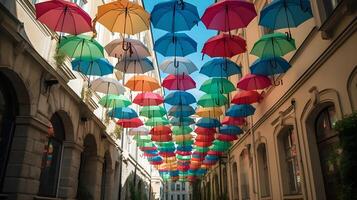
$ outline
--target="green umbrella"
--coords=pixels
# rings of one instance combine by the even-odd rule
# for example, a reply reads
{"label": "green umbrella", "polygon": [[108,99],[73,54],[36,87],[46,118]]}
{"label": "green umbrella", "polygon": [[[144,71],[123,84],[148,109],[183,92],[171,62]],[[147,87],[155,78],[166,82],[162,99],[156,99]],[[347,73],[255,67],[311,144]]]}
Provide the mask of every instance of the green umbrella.
{"label": "green umbrella", "polygon": [[201,85],[200,90],[204,92],[209,94],[216,93],[227,94],[235,90],[235,87],[228,79],[224,78],[212,78],[207,80]]}
{"label": "green umbrella", "polygon": [[168,125],[169,123],[169,122],[166,118],[162,117],[154,117],[149,119],[147,120],[149,121],[145,122],[146,127],[147,126],[155,126],[164,125]]}
{"label": "green umbrella", "polygon": [[191,127],[187,126],[172,126],[172,130],[173,134],[177,135],[182,134],[188,134],[192,132],[194,130]]}
{"label": "green umbrella", "polygon": [[191,156],[187,156],[177,155],[176,157],[178,158],[176,159],[188,161],[191,159]]}
{"label": "green umbrella", "polygon": [[250,53],[257,56],[261,58],[268,58],[284,56],[286,54],[296,49],[295,42],[295,40],[291,38],[291,39],[286,35],[282,33],[277,32],[271,34],[263,35],[254,45]]}
{"label": "green umbrella", "polygon": [[89,61],[98,59],[104,57],[104,53],[103,48],[100,44],[89,36],[83,35],[79,35],[75,36],[71,35],[70,36],[64,37],[61,41],[59,45],[59,51],[67,55],[71,58],[76,58],[82,60]]}
{"label": "green umbrella", "polygon": [[149,135],[136,135],[132,138],[138,142],[147,142],[147,143],[151,142],[151,136]]}
{"label": "green umbrella", "polygon": [[218,93],[214,94],[206,94],[200,97],[200,98],[197,103],[199,105],[203,107],[219,107],[224,105],[228,103],[228,99],[223,95]]}
{"label": "green umbrella", "polygon": [[194,141],[190,139],[190,140],[178,141],[174,142],[178,145],[191,145],[195,142]]}
{"label": "green umbrella", "polygon": [[161,147],[174,147],[175,146],[173,142],[169,141],[171,142],[156,142],[157,145]]}
{"label": "green umbrella", "polygon": [[106,95],[99,100],[99,104],[106,108],[126,107],[132,104],[131,101],[124,96],[122,95],[117,95],[109,94],[107,95]]}
{"label": "green umbrella", "polygon": [[166,110],[161,106],[146,106],[142,107],[142,108],[139,113],[142,117],[143,116],[150,118],[155,117],[162,117],[166,114]]}
{"label": "green umbrella", "polygon": [[204,153],[209,151],[209,148],[208,147],[204,147],[196,146],[195,149],[197,152],[201,152]]}
{"label": "green umbrella", "polygon": [[140,144],[138,143],[136,144],[140,147],[155,147],[155,145],[152,141],[150,142],[141,142]]}

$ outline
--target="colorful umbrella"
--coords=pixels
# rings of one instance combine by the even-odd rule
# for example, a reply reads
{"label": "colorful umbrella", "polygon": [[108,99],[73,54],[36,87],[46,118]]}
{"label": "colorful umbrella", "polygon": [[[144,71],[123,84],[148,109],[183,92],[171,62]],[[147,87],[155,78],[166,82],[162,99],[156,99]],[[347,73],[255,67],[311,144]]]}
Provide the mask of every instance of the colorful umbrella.
{"label": "colorful umbrella", "polygon": [[71,36],[64,36],[62,40],[60,41],[59,46],[59,51],[71,58],[77,58],[82,61],[92,61],[104,57],[104,51],[102,46],[96,41],[89,36],[85,35],[79,35],[75,36],[69,35]]}
{"label": "colorful umbrella", "polygon": [[210,128],[198,127],[193,131],[198,134],[203,134],[201,135],[206,134],[214,134],[216,133],[216,129],[214,128]]}
{"label": "colorful umbrella", "polygon": [[192,89],[196,87],[196,84],[194,80],[189,76],[184,74],[180,75],[174,75],[170,74],[163,80],[162,85],[165,88],[169,90],[187,90]]}
{"label": "colorful umbrella", "polygon": [[229,125],[238,126],[243,125],[247,122],[246,121],[243,117],[231,117],[228,116],[224,117],[224,118],[221,123],[223,124],[221,125]]}
{"label": "colorful umbrella", "polygon": [[147,128],[143,127],[139,127],[137,128],[133,128],[129,130],[129,135],[133,136],[138,135],[147,135],[149,134],[149,130]]}
{"label": "colorful umbrella", "polygon": [[162,116],[166,115],[166,109],[165,111],[164,107],[160,106],[146,106],[142,107],[139,113],[140,116],[149,117],[147,118],[158,117],[164,117]]}
{"label": "colorful umbrella", "polygon": [[218,30],[220,31],[227,32],[231,30],[247,27],[248,24],[255,18],[257,14],[255,10],[254,4],[250,2],[241,0],[222,0],[212,5],[206,9],[202,17],[202,21],[208,29]]}
{"label": "colorful umbrella", "polygon": [[194,108],[188,105],[180,105],[176,106],[173,106],[169,109],[168,114],[169,116],[178,117],[188,117],[194,114],[195,114],[195,112]]}
{"label": "colorful umbrella", "polygon": [[182,57],[173,57],[163,61],[160,66],[160,68],[164,73],[177,75],[186,74],[190,74],[198,70],[195,64],[190,60],[186,58]]}
{"label": "colorful umbrella", "polygon": [[169,56],[186,56],[197,51],[197,43],[191,38],[184,33],[168,33],[156,40],[155,44],[154,45],[154,50],[166,57]]}
{"label": "colorful umbrella", "polygon": [[187,105],[191,104],[196,103],[196,101],[195,97],[191,94],[187,92],[183,91],[174,91],[176,92],[169,93],[165,98],[165,103],[172,105]]}
{"label": "colorful umbrella", "polygon": [[154,67],[152,61],[151,61],[147,58],[144,58],[140,59],[123,59],[116,64],[115,68],[124,73],[139,73],[141,74],[154,70]]}
{"label": "colorful umbrella", "polygon": [[207,62],[201,67],[200,72],[200,73],[205,75],[209,77],[228,77],[234,75],[241,74],[241,67],[237,65],[237,64],[230,60],[225,58],[216,58]]}
{"label": "colorful umbrella", "polygon": [[241,134],[243,131],[237,126],[227,125],[226,125],[219,127],[218,133],[219,132],[220,134],[235,135]]}
{"label": "colorful umbrella", "polygon": [[272,85],[271,81],[268,77],[264,76],[251,74],[246,74],[237,84],[237,88],[245,90],[255,90],[264,89]]}
{"label": "colorful umbrella", "polygon": [[124,128],[135,128],[139,127],[143,125],[143,122],[138,118],[133,118],[131,119],[121,119],[117,121],[117,124],[123,127]]}
{"label": "colorful umbrella", "polygon": [[162,2],[155,5],[151,13],[151,21],[154,27],[155,28],[167,31],[172,33],[180,31],[184,31],[191,30],[193,26],[197,24],[200,20],[200,18],[196,6],[193,5],[182,0],[177,1],[172,1]]}
{"label": "colorful umbrella", "polygon": [[201,52],[211,57],[232,57],[238,54],[242,53],[246,51],[246,44],[245,40],[238,36],[234,35],[229,35],[224,33],[220,33],[220,34],[211,38],[205,43]]}
{"label": "colorful umbrella", "polygon": [[198,135],[195,139],[196,141],[203,142],[211,142],[215,139],[214,135]]}
{"label": "colorful umbrella", "polygon": [[213,118],[217,118],[221,116],[222,114],[223,116],[223,112],[221,108],[217,107],[199,107],[198,109],[197,107],[196,114],[200,117]]}
{"label": "colorful umbrella", "polygon": [[177,135],[180,134],[188,134],[192,132],[194,130],[189,126],[172,126],[172,132]]}
{"label": "colorful umbrella", "polygon": [[252,106],[248,104],[243,104],[239,105],[234,105],[229,108],[226,113],[227,116],[234,117],[246,117],[254,114],[255,110],[256,109]]}
{"label": "colorful umbrella", "polygon": [[103,58],[102,58],[94,60],[90,61],[89,61],[77,59],[71,62],[72,68],[72,69],[81,73],[85,75],[89,75],[102,76],[110,74],[114,73],[113,72],[113,66],[109,63],[107,59]]}
{"label": "colorful umbrella", "polygon": [[147,119],[149,120],[145,122],[145,125],[148,126],[155,126],[164,125],[168,125],[169,123],[169,122],[166,118],[162,117],[154,117],[149,119]]}
{"label": "colorful umbrella", "polygon": [[186,134],[188,135],[175,135],[173,136],[173,140],[176,142],[182,142],[187,141],[192,139],[192,135],[190,134]]}
{"label": "colorful umbrella", "polygon": [[121,119],[128,119],[137,118],[138,116],[136,112],[136,111],[131,108],[127,107],[116,107],[118,108],[114,108],[108,112],[108,115],[111,117]]}
{"label": "colorful umbrella", "polygon": [[52,1],[47,1],[35,4],[36,13],[36,17],[40,22],[44,24],[48,27],[53,31],[55,31],[72,34],[73,35],[77,35],[81,33],[88,32],[92,30],[92,20],[90,16],[79,6],[75,3],[70,2],[62,0],[56,0]]}
{"label": "colorful umbrella", "polygon": [[171,125],[176,126],[187,126],[191,125],[195,123],[194,119],[193,119],[189,117],[178,117],[180,118],[173,117],[172,119],[171,117],[170,123]]}
{"label": "colorful umbrella", "polygon": [[217,136],[217,140],[230,142],[231,141],[237,140],[238,138],[238,136],[236,135],[230,135],[222,134],[218,134]]}
{"label": "colorful umbrella", "polygon": [[197,105],[199,105],[203,107],[219,107],[224,105],[228,103],[228,99],[224,95],[217,93],[215,94],[206,94],[200,97],[200,98],[197,103]]}
{"label": "colorful umbrella", "polygon": [[191,152],[193,148],[192,145],[185,145],[183,146],[177,146],[177,151],[182,151]]}
{"label": "colorful umbrella", "polygon": [[132,39],[128,38],[125,38],[124,41],[121,39],[115,39],[105,46],[105,49],[109,56],[123,59],[125,57],[133,59],[142,59],[151,56],[150,52],[146,46],[139,40]]}
{"label": "colorful umbrella", "polygon": [[92,81],[91,85],[91,89],[94,91],[99,92],[105,94],[110,94],[119,95],[124,93],[125,91],[125,89],[120,82],[115,79],[106,77],[101,77]]}
{"label": "colorful umbrella", "polygon": [[263,97],[256,91],[240,91],[234,96],[231,102],[231,103],[238,104],[249,104],[256,103],[261,101]]}
{"label": "colorful umbrella", "polygon": [[131,90],[134,91],[139,91],[146,92],[153,91],[160,88],[160,85],[157,80],[149,76],[145,75],[134,75],[133,77],[129,79],[125,85],[127,87]]}
{"label": "colorful umbrella", "polygon": [[160,95],[156,93],[148,92],[144,92],[146,93],[141,93],[136,96],[133,101],[133,103],[137,104],[141,106],[146,106],[159,105],[163,103],[164,101],[163,97]]}
{"label": "colorful umbrella", "polygon": [[103,96],[98,103],[104,107],[107,108],[125,107],[126,107],[132,104],[131,101],[124,96],[122,95],[115,95],[110,94]]}
{"label": "colorful umbrella", "polygon": [[165,142],[170,141],[172,140],[172,136],[170,135],[153,135],[151,138],[152,141],[159,142]]}
{"label": "colorful umbrella", "polygon": [[209,118],[202,118],[198,120],[196,124],[196,126],[202,127],[205,128],[215,128],[220,126],[221,124],[217,119]]}
{"label": "colorful umbrella", "polygon": [[156,126],[154,127],[150,130],[150,134],[155,135],[159,135],[170,134],[172,133],[172,129],[171,131],[170,127],[161,125],[160,126]]}
{"label": "colorful umbrella", "polygon": [[210,94],[219,93],[223,94],[227,94],[233,91],[235,91],[235,87],[228,79],[224,78],[212,78],[203,82],[203,83],[200,88],[200,90],[206,93]]}
{"label": "colorful umbrella", "polygon": [[273,58],[258,59],[251,65],[250,69],[252,74],[269,76],[284,73],[291,67],[289,63],[284,59],[280,57],[271,57]]}

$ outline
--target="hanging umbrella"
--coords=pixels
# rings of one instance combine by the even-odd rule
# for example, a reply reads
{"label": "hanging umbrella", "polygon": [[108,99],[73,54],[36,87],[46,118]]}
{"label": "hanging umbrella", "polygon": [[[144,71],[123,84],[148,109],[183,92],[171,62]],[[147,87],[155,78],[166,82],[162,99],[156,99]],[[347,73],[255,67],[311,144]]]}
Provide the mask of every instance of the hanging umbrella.
{"label": "hanging umbrella", "polygon": [[146,106],[159,105],[163,103],[164,101],[163,97],[160,95],[156,93],[148,92],[144,92],[139,94],[134,98],[133,103],[137,104],[141,106]]}
{"label": "hanging umbrella", "polygon": [[75,3],[70,2],[62,0],[55,0],[53,1],[47,1],[35,4],[36,15],[36,19],[47,26],[47,27],[53,31],[68,33],[73,35],[77,35],[82,33],[92,31],[92,20],[90,16],[79,6]]}
{"label": "hanging umbrella", "polygon": [[221,108],[217,107],[199,107],[198,109],[197,107],[196,114],[200,117],[213,118],[217,118],[221,116],[222,114],[223,116],[223,112]]}
{"label": "hanging umbrella", "polygon": [[263,97],[256,91],[240,91],[234,96],[231,102],[231,103],[238,104],[249,104],[256,103],[261,101]]}
{"label": "hanging umbrella", "polygon": [[258,59],[251,65],[250,69],[252,74],[268,76],[273,76],[279,74],[284,73],[291,67],[289,63],[284,59],[280,57],[271,57],[273,58]]}
{"label": "hanging umbrella", "polygon": [[133,128],[129,130],[129,135],[133,136],[138,135],[147,135],[149,134],[149,130],[147,128],[143,127],[139,127],[137,128]]}
{"label": "hanging umbrella", "polygon": [[224,118],[221,123],[223,124],[221,125],[229,125],[238,126],[243,125],[247,122],[246,121],[243,117],[233,117],[228,116],[224,117]]}
{"label": "hanging umbrella", "polygon": [[148,126],[153,126],[164,125],[168,125],[169,123],[169,122],[166,118],[160,117],[154,117],[149,119],[147,119],[149,120],[145,122],[145,125]]}
{"label": "hanging umbrella", "polygon": [[257,16],[255,9],[254,4],[250,2],[241,0],[222,0],[212,5],[206,9],[202,17],[202,21],[208,29],[219,30],[219,31],[228,32],[228,31],[247,27],[250,22]]}
{"label": "hanging umbrella", "polygon": [[161,125],[160,126],[156,126],[154,127],[150,130],[150,134],[155,135],[171,134],[172,132],[170,128],[171,127]]}
{"label": "hanging umbrella", "polygon": [[138,118],[133,118],[129,119],[119,119],[116,123],[124,128],[135,128],[139,127],[143,125],[143,122]]}
{"label": "hanging umbrella", "polygon": [[157,142],[155,141],[160,142],[165,142],[170,141],[172,140],[172,136],[170,135],[153,135],[151,138],[151,140]]}
{"label": "hanging umbrella", "polygon": [[190,134],[186,134],[188,135],[175,135],[173,136],[173,140],[176,142],[181,142],[188,141],[192,139],[192,135]]}
{"label": "hanging umbrella", "polygon": [[133,35],[138,33],[149,29],[150,24],[149,20],[150,18],[150,14],[146,12],[143,7],[136,3],[125,0],[120,0],[122,1],[117,1],[98,6],[98,10],[95,21],[100,23],[106,27],[109,31],[114,32]]}
{"label": "hanging umbrella", "polygon": [[147,58],[137,59],[133,59],[129,58],[131,59],[123,59],[116,64],[115,68],[120,71],[124,73],[137,73],[141,74],[154,70],[154,67],[152,61],[151,61]]}
{"label": "hanging umbrella", "polygon": [[235,87],[228,79],[224,78],[212,78],[203,82],[203,83],[200,88],[200,90],[206,93],[210,94],[219,93],[223,94],[227,94],[233,91],[235,91]]}
{"label": "hanging umbrella", "polygon": [[225,58],[216,58],[207,62],[201,67],[200,72],[200,73],[205,75],[209,77],[228,77],[234,75],[241,74],[241,67],[237,65],[237,64],[230,60]]}
{"label": "hanging umbrella", "polygon": [[228,103],[228,99],[224,95],[217,93],[215,94],[206,94],[200,97],[200,98],[197,103],[197,105],[199,105],[203,107],[219,107],[224,105]]}
{"label": "hanging umbrella", "polygon": [[211,142],[215,139],[214,135],[198,135],[195,139],[196,141],[203,142]]}
{"label": "hanging umbrella", "polygon": [[145,75],[134,75],[133,77],[129,79],[125,85],[127,87],[131,90],[134,91],[150,92],[160,88],[160,85],[157,80],[149,76]]}
{"label": "hanging umbrella", "polygon": [[155,28],[163,30],[174,33],[174,32],[191,30],[193,26],[197,24],[200,20],[200,18],[196,6],[193,5],[182,0],[176,1],[172,1],[162,2],[155,5],[151,13],[151,21],[154,27]]}
{"label": "hanging umbrella", "polygon": [[128,119],[137,118],[138,116],[136,112],[136,111],[131,108],[127,107],[116,107],[118,108],[114,108],[108,112],[108,115],[111,117],[121,119]]}
{"label": "hanging umbrella", "polygon": [[177,146],[177,151],[182,151],[191,152],[193,149],[192,145],[184,145],[182,146]]}
{"label": "hanging umbrella", "polygon": [[106,77],[102,77],[95,79],[91,84],[91,89],[94,91],[99,92],[105,94],[110,94],[119,95],[125,93],[125,89],[120,82],[115,79]]}
{"label": "hanging umbrella", "polygon": [[224,33],[220,33],[220,34],[211,38],[205,43],[201,52],[211,57],[232,57],[238,54],[243,53],[246,51],[246,41],[240,37],[235,35],[229,35]]}
{"label": "hanging umbrella", "polygon": [[208,147],[211,146],[212,143],[210,142],[200,142],[196,141],[195,143],[196,147],[195,146],[196,151],[205,152],[207,152],[209,150]]}
{"label": "hanging umbrella", "polygon": [[295,50],[296,48],[294,39],[290,38],[284,34],[283,33],[275,32],[275,33],[263,35],[254,45],[250,53],[257,56],[261,58],[265,58],[278,57],[283,56],[290,52]]}
{"label": "hanging umbrella", "polygon": [[237,84],[237,88],[244,90],[255,90],[264,89],[272,85],[271,81],[268,77],[264,76],[251,74],[246,74]]}
{"label": "hanging umbrella", "polygon": [[227,125],[226,125],[219,127],[218,133],[219,132],[220,134],[235,135],[241,134],[243,131],[237,126]]}
{"label": "hanging umbrella", "polygon": [[187,92],[183,91],[174,91],[176,92],[169,93],[165,98],[165,103],[172,105],[187,105],[191,104],[196,103],[196,101],[195,97],[191,94]]}
{"label": "hanging umbrella", "polygon": [[191,152],[189,151],[181,151],[177,150],[175,153],[178,155],[184,156],[191,155]]}
{"label": "hanging umbrella", "polygon": [[190,60],[184,57],[173,57],[163,61],[160,66],[160,68],[164,73],[178,75],[186,74],[190,74],[198,70],[195,64]]}
{"label": "hanging umbrella", "polygon": [[154,50],[166,57],[169,56],[179,56],[181,57],[186,56],[197,51],[197,44],[194,40],[184,33],[168,33],[156,40],[155,44],[154,45]]}
{"label": "hanging umbrella", "polygon": [[194,131],[195,133],[200,134],[214,134],[216,133],[216,129],[215,128],[211,128],[197,127]]}
{"label": "hanging umbrella", "polygon": [[261,10],[260,15],[259,25],[267,27],[274,30],[278,29],[287,28],[289,29],[289,35],[291,37],[290,28],[298,26],[307,20],[313,17],[310,2],[309,0],[275,0],[269,4]]}
{"label": "hanging umbrella", "polygon": [[169,109],[168,114],[169,116],[178,117],[188,117],[194,114],[195,114],[195,112],[194,108],[188,105],[176,105],[178,106],[173,106]]}
{"label": "hanging umbrella", "polygon": [[107,108],[127,107],[128,106],[132,104],[131,101],[124,96],[122,95],[115,95],[110,94],[103,96],[98,103],[104,107]]}
{"label": "hanging umbrella", "polygon": [[255,110],[256,109],[252,106],[248,104],[243,104],[239,105],[234,105],[229,108],[226,113],[227,116],[234,117],[246,117],[254,114]]}
{"label": "hanging umbrella", "polygon": [[183,141],[176,141],[174,142],[178,145],[191,145],[195,142],[191,140],[185,140]]}
{"label": "hanging umbrella", "polygon": [[132,138],[137,142],[142,142],[140,143],[145,142],[151,142],[151,136],[149,135],[136,135]]}
{"label": "hanging umbrella", "polygon": [[192,132],[194,130],[189,126],[172,126],[172,131],[175,135],[184,134],[188,134]]}
{"label": "hanging umbrella", "polygon": [[166,115],[166,109],[165,111],[164,107],[160,106],[146,106],[142,107],[139,113],[140,116],[149,117],[147,118],[158,117],[164,117],[162,116]]}
{"label": "hanging umbrella", "polygon": [[217,119],[209,118],[202,118],[198,120],[196,124],[196,126],[202,127],[205,128],[215,128],[220,126],[221,125],[219,121]]}
{"label": "hanging umbrella", "polygon": [[191,125],[195,123],[194,119],[193,119],[189,117],[178,117],[180,118],[173,117],[172,119],[171,117],[170,123],[171,125],[176,126],[187,126]]}
{"label": "hanging umbrella", "polygon": [[146,46],[139,40],[132,39],[128,38],[125,38],[124,41],[121,39],[115,39],[105,46],[105,49],[109,56],[123,59],[124,58],[126,57],[132,59],[142,59],[151,56],[150,52]]}
{"label": "hanging umbrella", "polygon": [[222,134],[218,134],[217,136],[217,140],[230,142],[231,141],[237,140],[238,138],[238,136],[236,135],[230,135]]}
{"label": "hanging umbrella", "polygon": [[165,88],[169,90],[187,90],[192,89],[196,87],[196,84],[194,80],[189,76],[184,74],[182,75],[174,75],[170,74],[163,80],[162,85]]}
{"label": "hanging umbrella", "polygon": [[106,58],[100,58],[99,59],[88,61],[84,60],[76,59],[71,62],[72,68],[75,71],[77,71],[85,75],[89,75],[102,76],[110,74],[114,73],[113,72],[113,67]]}
{"label": "hanging umbrella", "polygon": [[64,36],[62,40],[60,41],[59,46],[59,51],[64,54],[71,58],[77,58],[82,61],[92,61],[104,57],[104,51],[102,46],[96,41],[89,36],[85,35],[79,35],[75,36],[69,35],[71,36]]}

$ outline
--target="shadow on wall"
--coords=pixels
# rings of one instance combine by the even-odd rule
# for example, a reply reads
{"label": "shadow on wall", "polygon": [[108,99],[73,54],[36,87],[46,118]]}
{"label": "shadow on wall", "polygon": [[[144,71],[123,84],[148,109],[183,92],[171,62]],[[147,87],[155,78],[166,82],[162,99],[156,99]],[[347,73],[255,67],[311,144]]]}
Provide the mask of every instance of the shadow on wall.
{"label": "shadow on wall", "polygon": [[[126,179],[125,183],[122,188],[122,195],[121,199],[130,200],[148,200],[148,192],[150,188],[149,184],[143,180],[140,176],[136,175],[134,177],[134,172],[131,172],[127,179]],[[150,192],[151,198],[152,199],[154,199],[152,190],[152,188]],[[135,180],[135,184],[134,182]]]}

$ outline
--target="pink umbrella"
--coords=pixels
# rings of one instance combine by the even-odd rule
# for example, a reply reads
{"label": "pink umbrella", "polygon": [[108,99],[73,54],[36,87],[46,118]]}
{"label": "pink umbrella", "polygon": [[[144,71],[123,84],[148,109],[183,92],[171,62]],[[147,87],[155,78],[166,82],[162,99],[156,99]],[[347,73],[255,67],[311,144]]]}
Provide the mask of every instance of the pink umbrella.
{"label": "pink umbrella", "polygon": [[163,97],[160,95],[156,93],[148,92],[144,92],[139,94],[134,98],[133,103],[137,104],[141,106],[146,106],[159,105],[163,103],[164,101]]}
{"label": "pink umbrella", "polygon": [[272,85],[271,80],[266,76],[251,74],[247,74],[238,82],[237,87],[238,88],[245,90],[253,90],[264,89]]}
{"label": "pink umbrella", "polygon": [[231,103],[238,104],[250,104],[259,102],[262,98],[262,96],[256,91],[241,91],[235,95],[232,100]]}
{"label": "pink umbrella", "polygon": [[202,48],[202,53],[210,56],[211,57],[232,57],[238,54],[242,53],[246,51],[246,41],[240,37],[239,36],[224,34],[225,33],[220,33],[220,34],[209,39],[204,45],[203,50]]}
{"label": "pink umbrella", "polygon": [[162,86],[169,90],[187,90],[192,89],[196,87],[196,84],[194,80],[189,76],[185,74],[181,75],[173,75],[171,74],[164,79],[162,83]]}
{"label": "pink umbrella", "polygon": [[257,15],[255,8],[253,3],[247,1],[239,0],[223,0],[218,2],[207,8],[202,17],[202,21],[208,29],[220,30],[225,32],[236,29],[246,27]]}
{"label": "pink umbrella", "polygon": [[92,30],[92,21],[90,16],[79,6],[77,4],[62,0],[51,0],[53,1],[48,1],[35,4],[36,13],[36,17],[39,21],[48,26],[51,30],[61,32],[77,35],[81,33],[88,32]]}

